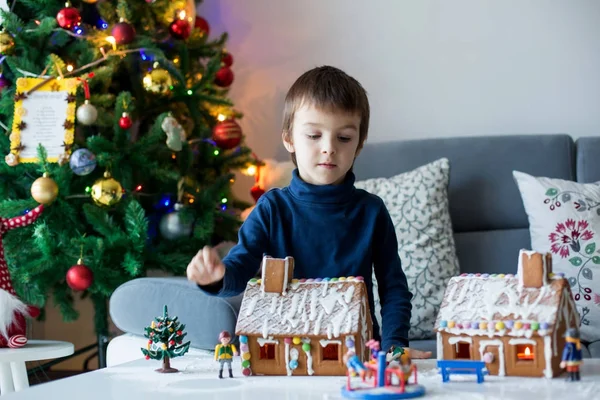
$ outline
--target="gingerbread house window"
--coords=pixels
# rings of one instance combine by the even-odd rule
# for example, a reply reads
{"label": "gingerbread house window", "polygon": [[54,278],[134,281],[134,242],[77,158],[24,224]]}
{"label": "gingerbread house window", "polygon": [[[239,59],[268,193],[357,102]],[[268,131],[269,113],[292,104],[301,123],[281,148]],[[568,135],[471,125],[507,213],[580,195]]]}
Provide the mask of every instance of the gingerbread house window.
{"label": "gingerbread house window", "polygon": [[339,361],[339,348],[338,344],[331,343],[326,345],[326,346],[322,348],[322,360],[325,361]]}
{"label": "gingerbread house window", "polygon": [[535,357],[534,346],[530,344],[518,344],[520,345],[516,345],[516,353],[517,361],[522,362],[531,362],[535,360]]}
{"label": "gingerbread house window", "polygon": [[464,342],[458,342],[454,345],[455,355],[455,359],[469,359],[471,358],[470,353],[471,355],[471,347],[470,343]]}
{"label": "gingerbread house window", "polygon": [[269,343],[265,343],[264,345],[260,347],[260,351],[259,358],[261,360],[274,360],[275,358],[275,344]]}

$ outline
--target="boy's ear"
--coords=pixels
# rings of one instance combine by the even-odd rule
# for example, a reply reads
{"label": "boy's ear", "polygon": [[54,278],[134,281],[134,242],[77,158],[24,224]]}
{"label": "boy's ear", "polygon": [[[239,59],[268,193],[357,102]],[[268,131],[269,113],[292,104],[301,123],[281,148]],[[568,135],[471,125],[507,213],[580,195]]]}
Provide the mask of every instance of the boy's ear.
{"label": "boy's ear", "polygon": [[282,139],[284,146],[288,152],[293,153],[295,152],[294,146],[292,141],[291,139],[291,135],[288,131],[283,131],[282,134]]}

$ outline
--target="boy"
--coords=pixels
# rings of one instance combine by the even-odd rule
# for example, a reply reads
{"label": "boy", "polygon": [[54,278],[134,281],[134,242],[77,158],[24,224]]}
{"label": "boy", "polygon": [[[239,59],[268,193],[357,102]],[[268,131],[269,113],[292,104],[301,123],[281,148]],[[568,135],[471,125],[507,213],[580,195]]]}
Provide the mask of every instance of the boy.
{"label": "boy", "polygon": [[[258,271],[264,254],[277,258],[294,257],[294,276],[300,278],[363,276],[368,289],[371,315],[375,315],[372,288],[372,271],[374,267],[379,287],[382,319],[381,349],[395,353],[408,345],[408,335],[411,313],[411,296],[398,254],[397,240],[391,218],[382,200],[376,196],[355,188],[352,166],[367,137],[370,111],[367,95],[360,83],[337,68],[324,66],[306,72],[292,85],[285,100],[282,140],[297,168],[288,187],[272,190],[262,196],[239,231],[239,242],[222,261],[213,248],[205,247],[196,255],[187,267],[187,276],[206,292],[217,296],[234,296],[243,292],[247,283]],[[412,350],[412,358],[428,358],[432,353]],[[373,318],[373,332],[376,340],[380,340],[378,322]]]}

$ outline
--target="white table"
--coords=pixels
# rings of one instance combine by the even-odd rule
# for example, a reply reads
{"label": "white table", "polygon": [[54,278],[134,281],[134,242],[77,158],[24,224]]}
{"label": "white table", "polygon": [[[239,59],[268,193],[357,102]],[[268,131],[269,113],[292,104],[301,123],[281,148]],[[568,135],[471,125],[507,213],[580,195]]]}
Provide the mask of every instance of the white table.
{"label": "white table", "polygon": [[10,393],[28,388],[29,384],[25,362],[58,358],[70,355],[74,353],[74,347],[72,343],[57,341],[31,340],[23,347],[14,349],[10,348],[0,348],[0,395],[4,396]]}
{"label": "white table", "polygon": [[[340,389],[345,383],[345,377],[267,377],[261,376],[245,377],[241,375],[239,356],[234,359],[234,379],[218,379],[218,365],[209,355],[196,357],[186,356],[172,360],[171,365],[182,372],[174,374],[160,374],[153,371],[161,365],[159,361],[143,359],[35,386],[25,391],[10,394],[7,399],[24,400],[54,399],[71,400],[143,399],[148,400],[240,400],[296,400],[313,399],[328,400],[341,399]],[[449,383],[443,383],[433,360],[415,361],[419,368],[419,382],[426,387],[427,393],[423,399],[497,400],[504,399],[509,400],[558,399],[562,400],[591,399],[597,398],[600,387],[600,359],[586,360],[582,370],[582,381],[578,383],[566,382],[564,378],[549,379],[541,378],[503,378],[486,375],[484,384],[477,384],[474,376],[453,375]]]}

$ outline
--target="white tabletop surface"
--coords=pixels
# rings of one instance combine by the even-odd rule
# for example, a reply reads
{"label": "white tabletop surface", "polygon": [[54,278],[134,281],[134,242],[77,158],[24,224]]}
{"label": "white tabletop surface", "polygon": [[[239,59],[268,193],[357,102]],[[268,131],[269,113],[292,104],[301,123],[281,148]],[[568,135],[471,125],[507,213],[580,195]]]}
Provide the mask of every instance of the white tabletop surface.
{"label": "white tabletop surface", "polygon": [[[132,399],[157,400],[201,399],[206,400],[268,400],[283,399],[290,400],[317,399],[326,400],[341,399],[340,389],[345,383],[345,377],[269,377],[261,376],[245,377],[241,375],[239,357],[234,360],[234,379],[218,379],[218,364],[208,357],[186,357],[173,359],[171,365],[182,372],[174,374],[159,374],[153,370],[161,365],[159,361],[141,359],[124,364],[87,373],[32,387],[21,392],[8,394],[6,399],[37,400],[41,399],[82,400]],[[424,399],[497,400],[524,400],[555,399],[560,400],[595,399],[600,391],[600,359],[586,360],[582,370],[582,379],[580,383],[566,382],[563,377],[550,380],[544,378],[486,377],[484,384],[477,384],[474,376],[454,375],[451,382],[443,383],[435,367],[436,360],[415,361],[419,368],[419,382],[428,390]]]}
{"label": "white tabletop surface", "polygon": [[0,362],[23,362],[59,358],[73,354],[74,350],[74,345],[71,343],[60,341],[36,340],[29,340],[26,345],[20,348],[0,348]]}

